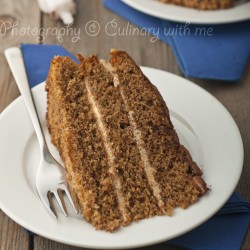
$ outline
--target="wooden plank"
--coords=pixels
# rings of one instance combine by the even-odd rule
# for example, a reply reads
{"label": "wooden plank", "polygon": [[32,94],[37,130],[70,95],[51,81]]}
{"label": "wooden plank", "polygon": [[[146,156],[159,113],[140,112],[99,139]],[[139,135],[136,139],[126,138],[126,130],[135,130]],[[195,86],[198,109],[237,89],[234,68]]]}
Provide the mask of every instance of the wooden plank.
{"label": "wooden plank", "polygon": [[[46,250],[79,250],[83,248],[81,248],[75,247],[64,244],[59,243],[54,241],[49,240],[40,236],[36,235],[34,238],[34,250],[41,250],[39,249]],[[88,250],[87,248],[86,250]]]}
{"label": "wooden plank", "polygon": [[[45,238],[39,236],[35,236],[34,239],[35,244],[34,245],[34,250],[38,249],[49,250],[89,250],[91,249],[85,248],[75,247],[49,240]],[[142,248],[136,248],[133,250],[180,250],[180,248],[169,246],[167,244],[163,243],[164,244],[159,244]]]}
{"label": "wooden plank", "polygon": [[[96,15],[97,11],[96,1],[86,1],[76,0],[77,8],[77,14],[74,18],[74,22],[72,26],[68,26],[64,25],[61,21],[51,19],[49,16],[44,14],[42,20],[42,25],[44,29],[43,44],[58,44],[63,46],[73,54],[80,53],[84,55],[91,54],[96,52],[98,47],[98,43],[95,37],[88,37],[85,31],[84,26],[89,20],[96,19]],[[54,31],[56,27],[57,31]]]}
{"label": "wooden plank", "polygon": [[[37,37],[32,35],[28,35],[26,31],[21,34],[21,28],[26,29],[29,27],[39,26],[40,20],[40,13],[36,1],[22,0],[23,1],[14,0],[16,1],[1,0],[0,17],[0,37],[1,41],[0,52],[0,76],[1,74],[0,83],[0,91],[1,95],[0,100],[0,112],[19,95],[19,92],[10,71],[3,53],[6,48],[13,46],[18,46],[22,42],[28,42],[37,43]],[[15,223],[10,219],[0,210],[0,249],[4,250],[7,249],[11,250],[22,249],[29,249],[29,237],[26,231],[20,226]]]}
{"label": "wooden plank", "polygon": [[11,74],[5,58],[3,53],[6,48],[13,46],[18,46],[22,42],[33,43],[37,43],[39,35],[35,35],[30,32],[32,27],[39,28],[40,22],[40,12],[36,1],[22,0],[23,1],[14,0],[16,1],[1,0],[0,17],[0,37],[1,41],[0,54],[0,66],[1,64],[0,73],[1,77],[0,80],[0,93],[5,93],[5,95],[1,96],[0,103],[0,112],[11,102],[20,94],[18,90]]}
{"label": "wooden plank", "polygon": [[27,232],[22,227],[18,225],[10,219],[0,210],[0,249],[3,250],[7,250],[5,249],[12,250],[17,250],[15,249],[25,250],[29,249],[29,236]]}
{"label": "wooden plank", "polygon": [[[9,68],[5,59],[2,52],[0,52],[0,66],[1,64],[0,73],[1,77],[0,82],[0,93],[5,93],[5,95],[1,95],[0,102],[0,112],[2,112],[5,107],[9,104],[16,98],[19,96],[19,92],[10,72]],[[5,72],[6,73],[1,73],[1,72]]]}

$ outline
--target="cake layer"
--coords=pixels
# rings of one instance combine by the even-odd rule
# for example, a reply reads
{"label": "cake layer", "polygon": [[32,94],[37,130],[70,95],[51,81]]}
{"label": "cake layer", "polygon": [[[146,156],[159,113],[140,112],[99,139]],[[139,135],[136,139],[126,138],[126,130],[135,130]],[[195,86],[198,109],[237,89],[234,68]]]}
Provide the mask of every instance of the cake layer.
{"label": "cake layer", "polygon": [[56,57],[52,62],[49,75],[47,79],[46,86],[48,93],[48,104],[47,119],[52,141],[58,149],[67,169],[69,181],[77,195],[81,205],[83,213],[83,217],[94,225],[98,229],[112,230],[121,225],[122,221],[117,198],[116,191],[113,185],[113,180],[109,173],[109,163],[104,146],[100,130],[98,128],[92,105],[89,101],[86,87],[83,79],[82,70],[79,70],[79,66],[74,63],[68,58]]}
{"label": "cake layer", "polygon": [[[137,128],[140,132],[143,139],[143,146],[148,157],[150,166],[156,182],[160,188],[160,195],[164,205],[164,210],[170,215],[174,208],[178,206],[185,208],[197,200],[206,190],[206,186],[199,177],[193,178],[193,175],[200,175],[202,171],[196,171],[199,169],[189,156],[186,149],[180,145],[178,137],[174,129],[169,116],[169,112],[165,103],[158,91],[143,74],[139,68],[126,52],[116,51],[112,51],[110,62],[117,73],[122,91],[126,100],[127,108],[132,114],[134,122]],[[197,178],[199,181],[199,186],[197,183]]]}
{"label": "cake layer", "polygon": [[229,8],[233,6],[233,0],[201,0],[203,1],[197,0],[158,0],[161,2],[165,3],[169,3],[183,6],[192,8],[196,8],[202,10],[212,10]]}
{"label": "cake layer", "polygon": [[98,111],[102,125],[100,125],[106,146],[107,154],[110,154],[109,166],[110,172],[116,182],[117,193],[122,207],[124,223],[125,225],[132,221],[150,217],[160,213],[157,200],[152,193],[152,190],[147,180],[143,165],[137,145],[133,135],[132,127],[129,120],[127,111],[120,93],[119,86],[115,86],[113,76],[108,69],[104,67],[105,65],[101,64],[95,55],[86,59],[83,64],[83,68],[85,71],[85,82],[87,82],[88,88],[93,98],[93,105],[95,105]]}

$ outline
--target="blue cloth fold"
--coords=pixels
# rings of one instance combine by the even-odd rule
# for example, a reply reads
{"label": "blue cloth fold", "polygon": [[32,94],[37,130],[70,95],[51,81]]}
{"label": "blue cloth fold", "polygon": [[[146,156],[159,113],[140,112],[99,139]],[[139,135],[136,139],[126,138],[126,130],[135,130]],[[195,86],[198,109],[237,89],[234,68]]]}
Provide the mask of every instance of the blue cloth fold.
{"label": "blue cloth fold", "polygon": [[63,56],[68,56],[77,62],[77,59],[63,47],[59,45],[47,45],[27,44],[22,44],[20,45],[27,74],[30,87],[33,87],[38,84],[46,80],[50,65],[50,62],[53,57],[58,55]]}
{"label": "blue cloth fold", "polygon": [[[197,250],[236,250],[240,249],[242,241],[250,221],[250,204],[241,198],[235,193],[234,193],[228,201],[218,213],[202,225],[192,231],[172,240],[167,242],[167,244],[179,246],[190,249]],[[32,87],[44,81],[47,76],[51,59],[56,55],[69,56],[75,60],[77,59],[65,49],[58,45],[45,45],[23,44],[22,43],[21,48],[30,85]]]}
{"label": "blue cloth fold", "polygon": [[237,194],[233,192],[233,194],[224,206],[218,211],[216,215],[211,218],[200,226],[189,232],[181,236],[167,242],[167,244],[181,247],[194,250],[239,250],[250,222],[250,204],[243,199]]}
{"label": "blue cloth fold", "polygon": [[150,33],[171,46],[175,55],[178,64],[186,77],[204,78],[211,79],[234,81],[240,80],[243,74],[245,66],[248,60],[250,53],[250,21],[241,22],[232,24],[218,25],[192,25],[188,23],[178,23],[161,19],[144,14],[126,5],[120,0],[104,0],[104,5],[108,8],[124,18],[142,28],[146,29]]}

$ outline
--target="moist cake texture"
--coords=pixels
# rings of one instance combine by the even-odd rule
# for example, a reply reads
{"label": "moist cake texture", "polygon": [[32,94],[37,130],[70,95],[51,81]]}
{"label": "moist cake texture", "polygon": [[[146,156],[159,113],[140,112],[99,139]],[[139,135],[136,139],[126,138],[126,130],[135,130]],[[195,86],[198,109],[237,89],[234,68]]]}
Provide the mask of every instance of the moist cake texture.
{"label": "moist cake texture", "polygon": [[169,3],[183,6],[192,8],[196,8],[202,10],[209,10],[224,9],[232,7],[233,7],[234,0],[202,0],[204,1],[198,0],[158,0],[161,2],[165,3]]}
{"label": "moist cake texture", "polygon": [[206,182],[201,178],[202,172],[192,159],[188,151],[180,143],[169,116],[169,111],[163,99],[157,89],[147,78],[128,54],[122,51],[111,50],[109,61],[100,60],[95,56],[90,56],[85,59],[79,55],[79,65],[67,57],[56,57],[52,60],[48,77],[46,81],[47,101],[47,122],[52,142],[57,148],[66,167],[68,182],[76,194],[80,203],[84,219],[89,222],[97,229],[112,231],[121,226],[126,226],[132,222],[158,215],[172,215],[175,207],[186,208],[198,200],[207,190]]}

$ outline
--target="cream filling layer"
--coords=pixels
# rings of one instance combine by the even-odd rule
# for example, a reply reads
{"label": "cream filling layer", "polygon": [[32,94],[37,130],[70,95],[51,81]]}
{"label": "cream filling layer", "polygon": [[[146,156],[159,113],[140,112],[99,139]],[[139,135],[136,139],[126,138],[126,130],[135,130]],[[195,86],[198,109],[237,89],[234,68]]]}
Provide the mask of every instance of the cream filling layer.
{"label": "cream filling layer", "polygon": [[137,130],[137,125],[133,115],[133,111],[129,111],[129,119],[130,123],[132,126],[133,135],[135,139],[140,153],[141,159],[143,163],[144,169],[145,172],[149,183],[152,188],[153,193],[156,198],[158,202],[158,206],[164,211],[163,206],[164,208],[164,204],[161,197],[161,191],[159,186],[154,177],[154,173],[155,171],[152,167],[149,160],[147,152],[145,148],[145,145],[143,140],[142,139],[142,135],[140,130],[138,128]]}
{"label": "cream filling layer", "polygon": [[[142,136],[141,131],[136,127],[138,127],[134,118],[133,111],[129,110],[127,101],[123,91],[122,86],[120,86],[120,93],[123,101],[128,112],[128,116],[130,123],[132,127],[133,136],[134,136],[140,155],[147,178],[148,182],[152,189],[153,193],[157,200],[158,204],[158,205],[163,212],[166,213],[164,209],[164,203],[161,196],[161,190],[159,185],[156,180],[155,181],[154,174],[155,170],[152,167],[149,160],[148,154],[145,148],[145,144],[142,138]],[[100,61],[106,70],[113,76],[114,86],[116,87],[120,85],[120,83],[119,78],[115,71],[115,70],[110,63],[104,60],[100,60]]]}
{"label": "cream filling layer", "polygon": [[93,95],[91,92],[90,86],[88,80],[88,78],[85,78],[85,83],[86,89],[88,93],[88,97],[89,101],[93,108],[94,113],[97,121],[97,124],[100,130],[103,137],[104,146],[107,153],[109,162],[110,164],[109,173],[114,176],[115,176],[114,181],[114,185],[117,193],[117,197],[119,205],[119,208],[122,214],[123,220],[126,222],[128,220],[127,211],[126,211],[124,198],[122,194],[122,186],[119,177],[118,177],[116,169],[114,160],[115,158],[113,151],[109,144],[107,132],[103,122],[102,116],[98,108],[97,104]]}
{"label": "cream filling layer", "polygon": [[115,70],[110,63],[102,59],[101,58],[100,62],[104,67],[112,76],[113,78],[113,82],[115,87],[119,86],[119,84],[120,84],[118,75],[115,72]]}

